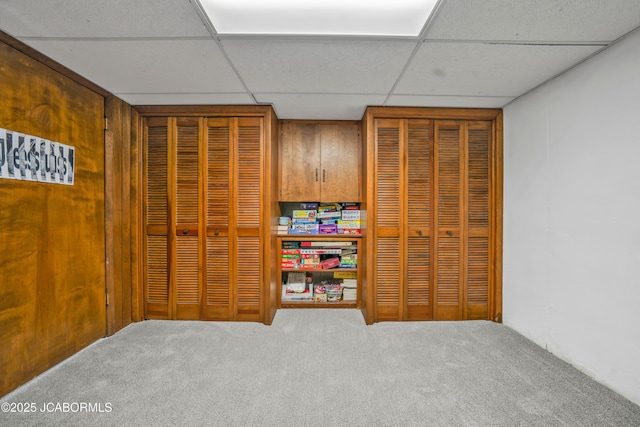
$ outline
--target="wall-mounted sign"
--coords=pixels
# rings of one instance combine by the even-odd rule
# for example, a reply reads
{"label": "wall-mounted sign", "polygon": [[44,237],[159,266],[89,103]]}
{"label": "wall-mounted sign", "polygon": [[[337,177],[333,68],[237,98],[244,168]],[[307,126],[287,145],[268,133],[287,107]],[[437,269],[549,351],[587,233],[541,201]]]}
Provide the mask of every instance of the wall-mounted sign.
{"label": "wall-mounted sign", "polygon": [[73,147],[38,137],[0,128],[0,178],[74,185],[75,151]]}

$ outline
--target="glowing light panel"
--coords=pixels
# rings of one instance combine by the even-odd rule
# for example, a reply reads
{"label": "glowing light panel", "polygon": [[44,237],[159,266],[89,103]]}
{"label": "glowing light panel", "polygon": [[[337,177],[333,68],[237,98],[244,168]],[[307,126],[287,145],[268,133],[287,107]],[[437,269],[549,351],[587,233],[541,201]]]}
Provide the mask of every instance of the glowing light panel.
{"label": "glowing light panel", "polygon": [[201,5],[219,34],[257,34],[280,35],[364,35],[387,36],[418,36],[438,0],[200,0]]}

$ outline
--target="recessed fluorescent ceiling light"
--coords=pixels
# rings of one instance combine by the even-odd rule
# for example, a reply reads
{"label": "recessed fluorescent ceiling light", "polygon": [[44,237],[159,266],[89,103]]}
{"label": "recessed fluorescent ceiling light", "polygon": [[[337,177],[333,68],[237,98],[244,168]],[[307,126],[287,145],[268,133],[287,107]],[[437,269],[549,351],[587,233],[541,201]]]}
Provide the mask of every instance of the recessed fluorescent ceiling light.
{"label": "recessed fluorescent ceiling light", "polygon": [[220,34],[319,35],[367,35],[390,36],[418,36],[438,0],[199,0],[216,30]]}

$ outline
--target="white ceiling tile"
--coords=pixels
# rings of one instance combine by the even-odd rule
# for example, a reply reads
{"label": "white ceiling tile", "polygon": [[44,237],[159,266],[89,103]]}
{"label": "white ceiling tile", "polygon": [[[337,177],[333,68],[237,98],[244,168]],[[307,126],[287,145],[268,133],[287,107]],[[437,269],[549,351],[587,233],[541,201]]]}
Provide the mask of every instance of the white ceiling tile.
{"label": "white ceiling tile", "polygon": [[232,38],[223,40],[223,46],[250,90],[256,92],[317,93],[352,93],[356,94],[379,93],[388,93],[415,46],[415,41],[380,41],[333,39],[319,40],[297,39],[252,39]]}
{"label": "white ceiling tile", "polygon": [[255,103],[248,93],[132,93],[115,93],[115,95],[131,105],[255,105]]}
{"label": "white ceiling tile", "polygon": [[30,37],[71,37],[75,38],[100,37],[204,37],[210,36],[189,0],[21,0],[1,0],[0,5],[0,28],[17,38]]}
{"label": "white ceiling tile", "polygon": [[418,95],[391,95],[387,101],[386,106],[400,106],[413,107],[417,106],[424,107],[468,108],[501,108],[515,98],[513,97],[479,97],[457,96],[440,96]]}
{"label": "white ceiling tile", "polygon": [[273,104],[276,110],[277,116],[281,119],[353,120],[361,120],[367,105],[381,105],[386,96],[380,95],[339,95],[317,94],[256,94],[255,96],[258,102],[262,103]]}
{"label": "white ceiling tile", "polygon": [[424,42],[396,88],[394,94],[514,97],[520,95],[544,81],[553,77],[598,50],[596,46],[564,46],[512,45]]}
{"label": "white ceiling tile", "polygon": [[477,40],[547,41],[569,42],[592,41],[613,41],[640,25],[640,1],[634,0],[493,0],[486,1],[468,0],[445,0],[426,37],[430,39]]}
{"label": "white ceiling tile", "polygon": [[211,40],[185,40],[85,41],[35,40],[30,42],[34,48],[53,58],[84,77],[113,93],[155,93],[243,92],[244,88],[215,43]]}

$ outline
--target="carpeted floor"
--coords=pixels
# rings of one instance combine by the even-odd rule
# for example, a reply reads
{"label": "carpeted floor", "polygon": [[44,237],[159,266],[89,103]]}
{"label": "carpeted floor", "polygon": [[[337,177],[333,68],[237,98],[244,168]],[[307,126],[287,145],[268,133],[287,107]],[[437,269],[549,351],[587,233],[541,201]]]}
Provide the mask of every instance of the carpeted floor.
{"label": "carpeted floor", "polygon": [[[640,407],[619,396],[505,326],[485,321],[461,322],[389,322],[366,326],[358,310],[280,309],[271,327],[256,323],[152,321],[133,324],[111,337],[103,339],[1,399],[0,425],[155,426],[194,425],[233,426],[640,426]],[[30,413],[5,412],[7,402],[15,409],[20,405],[36,410]]]}

